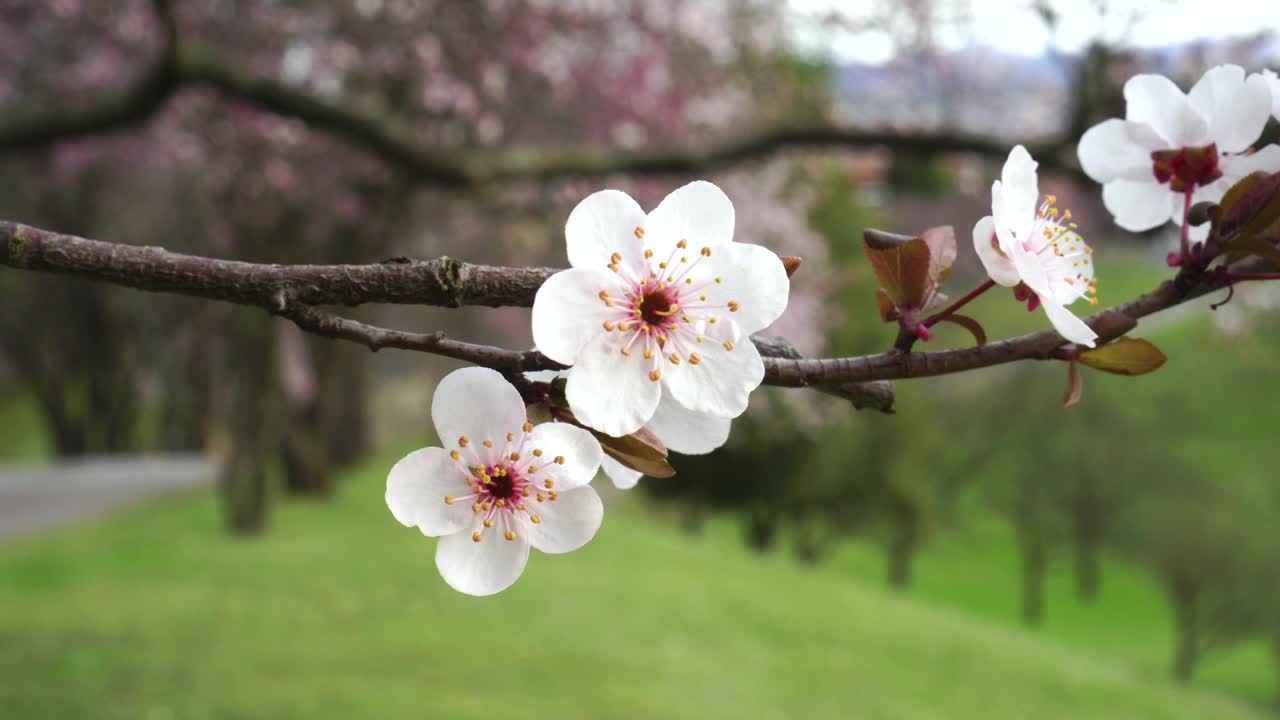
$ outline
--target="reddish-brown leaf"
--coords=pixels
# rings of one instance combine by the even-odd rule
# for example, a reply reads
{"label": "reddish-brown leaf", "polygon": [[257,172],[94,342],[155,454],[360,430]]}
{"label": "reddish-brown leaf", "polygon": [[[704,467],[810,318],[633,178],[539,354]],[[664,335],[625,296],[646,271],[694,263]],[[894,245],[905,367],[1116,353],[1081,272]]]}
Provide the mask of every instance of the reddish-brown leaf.
{"label": "reddish-brown leaf", "polygon": [[979,346],[986,344],[988,339],[983,326],[975,319],[969,316],[953,313],[939,320],[939,321],[948,322],[961,326],[970,332]]}
{"label": "reddish-brown leaf", "polygon": [[929,280],[930,262],[930,252],[928,244],[920,237],[904,240],[885,242],[882,237],[866,235],[864,239],[864,249],[880,284],[895,307],[922,307],[927,297],[931,284]]}
{"label": "reddish-brown leaf", "polygon": [[1080,401],[1083,391],[1081,378],[1075,361],[1069,363],[1067,390],[1064,393],[1062,400],[1063,407],[1069,407]]}
{"label": "reddish-brown leaf", "polygon": [[605,453],[625,466],[654,478],[666,478],[674,475],[676,470],[668,463],[666,447],[651,433],[643,429],[631,435],[620,437],[615,437],[589,429],[599,441]]}

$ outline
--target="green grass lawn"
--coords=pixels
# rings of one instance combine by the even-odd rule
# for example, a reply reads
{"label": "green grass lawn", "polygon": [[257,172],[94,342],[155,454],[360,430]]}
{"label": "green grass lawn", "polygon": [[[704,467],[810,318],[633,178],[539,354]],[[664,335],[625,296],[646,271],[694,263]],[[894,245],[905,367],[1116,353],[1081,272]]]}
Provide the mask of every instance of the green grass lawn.
{"label": "green grass lawn", "polygon": [[[880,589],[877,571],[859,572],[857,548],[818,568],[796,567],[786,555],[758,556],[743,548],[727,523],[717,522],[696,539],[655,518],[634,498],[612,508],[596,541],[565,557],[534,554],[525,578],[500,596],[475,600],[447,589],[432,566],[433,542],[395,523],[381,500],[388,455],[352,473],[332,503],[297,502],[278,505],[270,533],[257,540],[229,540],[220,530],[212,492],[162,499],[77,527],[0,546],[0,705],[14,718],[494,718],[786,718],[797,717],[1010,719],[1258,718],[1259,712],[1217,690],[1172,688],[1147,662],[1091,649],[1098,640],[1059,630],[1054,600],[1049,633],[1030,633],[980,609],[992,602],[1010,604],[1014,589],[980,568],[946,570],[956,557],[932,553],[921,567],[920,597],[952,594],[953,608]],[[1128,635],[1129,621],[1114,617],[1114,632]]]}

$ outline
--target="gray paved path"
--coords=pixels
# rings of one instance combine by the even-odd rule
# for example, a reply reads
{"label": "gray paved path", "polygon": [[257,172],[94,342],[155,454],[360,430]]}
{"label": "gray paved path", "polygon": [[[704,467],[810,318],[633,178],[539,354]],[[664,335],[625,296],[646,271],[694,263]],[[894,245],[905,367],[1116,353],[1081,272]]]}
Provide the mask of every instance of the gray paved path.
{"label": "gray paved path", "polygon": [[91,458],[48,466],[0,467],[0,541],[68,524],[157,495],[213,483],[217,469],[206,457],[195,454]]}

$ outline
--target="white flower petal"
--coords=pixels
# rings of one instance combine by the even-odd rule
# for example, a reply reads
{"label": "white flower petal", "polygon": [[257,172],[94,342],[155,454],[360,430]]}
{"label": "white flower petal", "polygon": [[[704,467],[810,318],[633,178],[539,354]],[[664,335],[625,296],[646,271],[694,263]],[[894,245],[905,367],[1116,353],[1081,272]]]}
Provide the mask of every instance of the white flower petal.
{"label": "white flower petal", "polygon": [[[523,459],[540,469],[532,477],[539,482],[548,477],[552,479],[556,490],[567,490],[590,483],[596,474],[604,456],[600,444],[588,430],[566,423],[550,422],[537,425],[527,436],[525,447],[530,450]],[[531,454],[534,449],[540,450],[543,455],[535,457]],[[564,464],[554,462],[555,457],[564,457]]]}
{"label": "white flower petal", "polygon": [[987,216],[978,221],[973,230],[973,236],[975,249],[983,265],[991,279],[1002,286],[1011,287],[1016,285],[1020,282],[1020,278],[1011,259],[996,248],[993,242],[995,235],[993,216]]}
{"label": "white flower petal", "polygon": [[1272,109],[1272,115],[1280,122],[1280,77],[1273,71],[1268,69],[1262,71],[1261,75],[1268,86],[1271,95]]}
{"label": "white flower petal", "polygon": [[[712,255],[704,259],[699,268],[710,283],[703,291],[711,297],[711,304],[737,302],[737,311],[724,310],[725,315],[732,312],[732,317],[742,333],[748,334],[758,332],[773,323],[788,306],[790,283],[780,258],[770,250],[754,244],[731,243],[714,249]],[[722,283],[714,283],[714,277],[721,277]]]}
{"label": "white flower petal", "polygon": [[1181,198],[1166,186],[1153,181],[1115,180],[1104,184],[1103,195],[1104,206],[1114,215],[1117,224],[1123,228],[1135,232],[1148,230],[1159,226],[1168,221],[1175,207],[1181,208]]}
{"label": "white flower petal", "polygon": [[1246,79],[1244,70],[1236,65],[1219,65],[1207,71],[1188,94],[1188,100],[1201,116],[1208,120],[1208,138],[1216,143],[1220,152],[1242,152],[1258,140],[1271,112],[1271,95],[1265,79],[1255,74]]}
{"label": "white flower petal", "polygon": [[497,372],[487,368],[469,367],[454,371],[441,380],[435,391],[432,403],[432,417],[442,445],[446,448],[458,447],[460,437],[467,437],[470,443],[476,443],[475,451],[484,455],[484,448],[478,444],[485,440],[499,440],[509,432],[518,432],[526,421],[526,409],[518,391]]}
{"label": "white flower petal", "polygon": [[[1270,144],[1253,153],[1245,155],[1228,156],[1220,158],[1220,166],[1225,178],[1230,180],[1228,187],[1236,181],[1254,172],[1259,171],[1269,173],[1280,172],[1280,145]],[[1216,200],[1222,198],[1220,193],[1211,199]]]}
{"label": "white flower petal", "polygon": [[713,247],[732,242],[735,223],[735,213],[732,203],[722,190],[710,182],[695,181],[673,191],[647,216],[644,225],[645,229],[644,246],[653,250],[659,261],[672,253],[683,238],[694,252],[705,246]]}
{"label": "white flower petal", "polygon": [[1047,274],[1040,259],[1035,252],[1019,249],[1014,250],[1010,257],[1023,283],[1043,299],[1052,295]]}
{"label": "white flower petal", "polygon": [[607,434],[618,437],[635,432],[647,422],[656,408],[662,392],[660,383],[649,379],[650,361],[642,357],[643,343],[639,338],[633,345],[629,357],[619,352],[631,334],[615,331],[601,334],[585,345],[578,355],[577,362],[568,372],[566,398],[577,420],[582,423]]}
{"label": "white flower petal", "polygon": [[683,406],[668,393],[663,396],[654,415],[646,426],[670,451],[691,455],[706,454],[724,445],[730,433],[731,419],[692,411]]}
{"label": "white flower petal", "polygon": [[[703,342],[692,347],[702,358],[697,365],[687,362],[669,368],[662,378],[666,391],[671,393],[674,399],[689,410],[729,418],[736,417],[746,410],[750,393],[761,384],[764,374],[763,362],[750,338],[745,336],[732,344],[733,350],[725,349],[724,340],[708,335]],[[721,331],[728,335],[731,331],[727,328]]]}
{"label": "white flower petal", "polygon": [[625,193],[617,190],[603,190],[590,195],[579,203],[570,214],[565,229],[568,257],[571,267],[605,270],[613,253],[620,253],[627,262],[638,263],[642,252],[642,241],[636,234],[636,228],[644,225],[645,213],[635,200]]}
{"label": "white flower petal", "polygon": [[636,486],[643,473],[627,467],[605,454],[601,465],[602,469],[616,487],[620,489],[630,489]]}
{"label": "white flower petal", "polygon": [[1034,221],[1039,198],[1037,171],[1038,163],[1032,159],[1026,148],[1018,144],[1010,153],[1003,168],[999,193],[1000,203],[997,210],[996,190],[993,186],[993,216],[997,225],[1004,225],[1021,241],[1027,240]]}
{"label": "white flower petal", "polygon": [[601,524],[604,510],[602,501],[594,489],[587,484],[574,489],[559,493],[556,500],[527,503],[530,511],[537,514],[542,521],[538,523],[526,522],[522,523],[532,545],[544,553],[564,553],[578,549],[594,537]]}
{"label": "white flower petal", "polygon": [[1105,183],[1115,179],[1148,180],[1153,179],[1153,165],[1151,150],[1134,141],[1133,134],[1142,130],[1131,131],[1130,127],[1141,128],[1150,131],[1147,126],[1118,119],[1109,119],[1092,127],[1083,134],[1078,146],[1078,155],[1083,171],[1096,182]]}
{"label": "white flower petal", "polygon": [[464,472],[445,450],[435,447],[428,447],[410,453],[394,465],[388,475],[385,499],[389,509],[398,521],[405,526],[418,526],[424,535],[435,536],[451,534],[469,526],[472,516],[470,501],[448,504],[443,500],[447,496],[461,496],[469,493]]}
{"label": "white flower petal", "polygon": [[618,319],[622,315],[617,309],[609,307],[598,294],[603,290],[612,297],[623,298],[625,290],[617,275],[609,270],[574,268],[557,273],[546,280],[536,293],[532,311],[532,334],[537,349],[549,358],[566,365],[574,364],[582,347],[593,338],[605,332],[603,324],[607,319]]}
{"label": "white flower petal", "polygon": [[1124,86],[1124,95],[1127,104],[1126,120],[1147,124],[1169,143],[1171,147],[1206,145],[1209,139],[1207,120],[1197,112],[1188,99],[1174,83],[1164,76],[1149,74],[1139,74],[1129,79]]}
{"label": "white flower petal", "polygon": [[[478,596],[492,595],[512,585],[522,573],[527,563],[530,545],[524,533],[519,533],[514,541],[505,540],[504,533],[495,528],[484,531],[480,542],[475,542],[470,532],[464,531],[442,537],[437,543],[436,564],[443,579],[454,589],[467,594]],[[475,516],[472,531],[483,530],[479,514]]]}
{"label": "white flower petal", "polygon": [[1094,346],[1097,335],[1088,324],[1076,316],[1069,310],[1055,302],[1041,298],[1041,305],[1056,331],[1068,341],[1086,345],[1090,347]]}

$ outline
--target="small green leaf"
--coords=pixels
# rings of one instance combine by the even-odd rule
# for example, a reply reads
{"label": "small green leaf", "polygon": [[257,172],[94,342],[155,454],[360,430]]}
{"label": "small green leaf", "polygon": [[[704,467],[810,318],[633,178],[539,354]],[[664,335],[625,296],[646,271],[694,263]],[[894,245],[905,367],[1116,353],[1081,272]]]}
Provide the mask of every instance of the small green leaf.
{"label": "small green leaf", "polygon": [[675,469],[668,463],[666,447],[651,433],[643,429],[631,435],[615,437],[586,428],[599,440],[605,453],[625,466],[650,477],[659,478],[667,478],[675,475]]}
{"label": "small green leaf", "polygon": [[970,332],[979,346],[986,344],[988,339],[983,326],[975,319],[968,316],[953,313],[938,320],[955,324],[964,328]]}
{"label": "small green leaf", "polygon": [[1145,339],[1126,337],[1117,339],[1103,346],[1083,351],[1079,356],[1079,362],[1095,369],[1114,374],[1129,376],[1135,376],[1153,372],[1164,364],[1167,358],[1159,348]]}
{"label": "small green leaf", "polygon": [[1062,404],[1064,408],[1069,407],[1079,402],[1082,396],[1083,386],[1076,362],[1070,362],[1068,373],[1068,385],[1062,399]]}

